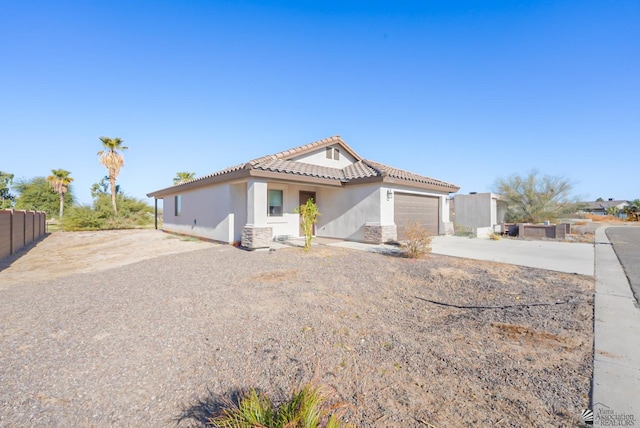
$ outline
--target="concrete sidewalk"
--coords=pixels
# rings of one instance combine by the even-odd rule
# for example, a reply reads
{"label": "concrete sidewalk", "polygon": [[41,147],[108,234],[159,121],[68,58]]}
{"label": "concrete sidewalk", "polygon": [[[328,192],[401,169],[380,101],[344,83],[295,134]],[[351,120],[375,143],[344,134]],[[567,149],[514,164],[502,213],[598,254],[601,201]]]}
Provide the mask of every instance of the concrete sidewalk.
{"label": "concrete sidewalk", "polygon": [[530,267],[591,276],[594,276],[594,257],[593,244],[587,243],[573,243],[553,241],[526,240],[514,239],[502,239],[495,241],[486,239],[450,236],[435,236],[432,242],[432,253],[481,260],[492,261]]}
{"label": "concrete sidewalk", "polygon": [[594,417],[594,426],[640,426],[640,311],[633,296],[629,282],[605,233],[605,226],[596,230],[595,261],[596,288],[595,299],[594,330],[594,364],[592,406]]}

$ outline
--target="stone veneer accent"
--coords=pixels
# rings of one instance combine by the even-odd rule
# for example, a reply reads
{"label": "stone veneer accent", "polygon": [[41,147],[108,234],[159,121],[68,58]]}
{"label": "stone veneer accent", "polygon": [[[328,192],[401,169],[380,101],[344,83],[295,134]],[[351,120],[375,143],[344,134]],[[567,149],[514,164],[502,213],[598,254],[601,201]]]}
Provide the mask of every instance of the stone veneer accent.
{"label": "stone veneer accent", "polygon": [[364,227],[364,239],[366,242],[377,243],[377,244],[396,241],[397,239],[397,229],[396,225],[382,225],[375,223],[366,223]]}
{"label": "stone veneer accent", "polygon": [[241,246],[251,250],[260,248],[264,248],[269,247],[272,240],[272,227],[266,227],[244,226],[242,233],[242,237]]}

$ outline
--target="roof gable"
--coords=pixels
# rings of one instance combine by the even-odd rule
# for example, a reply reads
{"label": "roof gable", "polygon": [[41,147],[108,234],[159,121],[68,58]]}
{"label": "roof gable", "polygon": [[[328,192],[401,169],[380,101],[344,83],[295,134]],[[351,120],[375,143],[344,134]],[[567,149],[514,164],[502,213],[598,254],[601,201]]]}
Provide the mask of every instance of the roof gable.
{"label": "roof gable", "polygon": [[327,147],[332,146],[341,148],[344,153],[347,153],[357,161],[363,160],[351,147],[350,147],[343,141],[339,135],[336,135],[331,137],[313,142],[305,145],[290,149],[271,155],[264,156],[249,162],[252,163],[258,163],[270,159],[279,159],[292,161],[321,150]]}

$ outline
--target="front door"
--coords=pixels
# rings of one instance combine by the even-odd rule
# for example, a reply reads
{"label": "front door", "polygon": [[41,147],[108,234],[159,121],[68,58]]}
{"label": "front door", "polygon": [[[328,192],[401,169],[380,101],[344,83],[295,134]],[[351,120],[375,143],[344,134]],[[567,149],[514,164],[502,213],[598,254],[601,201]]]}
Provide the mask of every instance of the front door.
{"label": "front door", "polygon": [[[299,194],[299,205],[304,205],[309,199],[313,199],[317,206],[316,192],[304,191],[300,191]],[[302,226],[300,224],[299,231],[299,236],[304,236],[304,233],[302,229]],[[313,234],[314,236],[316,232],[315,229],[315,224],[313,227]]]}

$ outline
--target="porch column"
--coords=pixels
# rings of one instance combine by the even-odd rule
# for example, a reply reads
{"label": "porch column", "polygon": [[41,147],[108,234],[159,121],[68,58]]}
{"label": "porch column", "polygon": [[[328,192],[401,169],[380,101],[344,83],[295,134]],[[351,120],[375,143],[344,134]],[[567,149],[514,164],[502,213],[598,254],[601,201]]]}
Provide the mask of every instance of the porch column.
{"label": "porch column", "polygon": [[454,225],[450,218],[450,213],[451,201],[449,196],[445,195],[440,197],[440,215],[441,221],[439,235],[454,235]]}
{"label": "porch column", "polygon": [[264,248],[269,247],[272,237],[272,228],[267,225],[268,194],[267,189],[267,181],[260,179],[250,179],[247,183],[247,223],[243,229],[241,245],[248,249]]}

